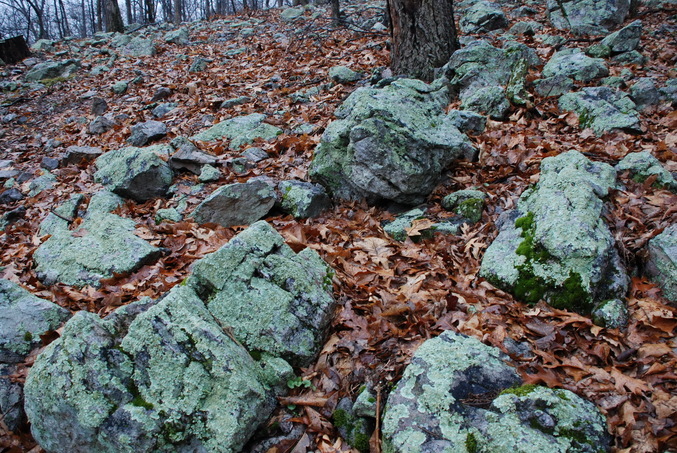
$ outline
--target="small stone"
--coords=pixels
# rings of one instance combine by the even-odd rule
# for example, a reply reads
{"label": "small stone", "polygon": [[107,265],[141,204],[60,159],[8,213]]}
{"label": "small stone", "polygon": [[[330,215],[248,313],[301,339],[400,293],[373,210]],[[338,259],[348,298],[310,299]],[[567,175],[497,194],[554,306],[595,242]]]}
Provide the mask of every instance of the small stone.
{"label": "small stone", "polygon": [[629,318],[629,313],[625,302],[619,299],[611,299],[613,300],[604,301],[596,307],[592,313],[592,318],[594,323],[599,326],[607,328],[621,328],[627,325]]}
{"label": "small stone", "polygon": [[48,157],[44,157],[41,161],[41,162],[40,166],[45,169],[49,170],[53,170],[59,167],[59,161],[56,159]]}
{"label": "small stone", "polygon": [[243,152],[242,155],[244,157],[248,160],[254,163],[257,163],[270,157],[266,151],[261,148],[257,147],[250,147]]}
{"label": "small stone", "polygon": [[658,104],[661,102],[662,98],[661,92],[659,91],[653,78],[643,77],[638,79],[630,89],[630,96],[640,110],[642,110]]}
{"label": "small stone", "polygon": [[131,134],[127,141],[130,145],[139,147],[147,144],[152,141],[159,139],[165,136],[167,132],[167,128],[165,124],[161,122],[151,120],[131,126]]}
{"label": "small stone", "polygon": [[199,177],[199,181],[204,182],[212,182],[217,181],[222,177],[221,172],[216,168],[211,165],[207,164],[202,167]]}
{"label": "small stone", "polygon": [[198,73],[203,72],[207,68],[209,61],[209,60],[200,57],[196,57],[193,61],[188,70],[189,73]]}
{"label": "small stone", "polygon": [[128,87],[128,83],[125,81],[118,81],[111,86],[111,90],[116,94],[119,95],[123,94],[127,91]]}
{"label": "small stone", "polygon": [[176,108],[179,105],[176,103],[161,103],[153,109],[151,113],[156,118],[161,118],[163,117]]}
{"label": "small stone", "polygon": [[510,104],[506,96],[504,88],[499,86],[490,86],[476,89],[473,93],[469,94],[462,100],[461,107],[465,109],[488,115],[493,119],[498,120],[505,119],[510,108]]}
{"label": "small stone", "polygon": [[158,88],[157,88],[150,102],[155,102],[169,98],[172,94],[172,90],[170,88],[166,87],[160,87]]}
{"label": "small stone", "polygon": [[468,189],[455,192],[447,196],[443,199],[441,204],[445,209],[450,210],[472,223],[478,222],[481,218],[484,207],[485,201],[487,197],[486,193],[472,189]]}
{"label": "small stone", "polygon": [[306,10],[302,7],[294,7],[292,8],[288,8],[283,11],[280,15],[281,20],[285,22],[293,22],[297,20],[302,18]]}
{"label": "small stone", "polygon": [[248,225],[265,216],[275,204],[276,196],[273,188],[261,181],[248,181],[250,182],[229,184],[221,187],[208,196],[202,203],[195,208],[193,216],[198,224],[217,223],[225,227],[240,225]]}
{"label": "small stone", "polygon": [[281,193],[281,206],[283,211],[290,214],[295,218],[299,219],[304,218],[313,218],[319,216],[322,212],[331,206],[331,201],[324,188],[319,185],[306,182],[296,181],[282,181],[279,185],[279,189]]}
{"label": "small stone", "polygon": [[70,165],[78,165],[83,162],[88,162],[94,160],[104,153],[100,147],[76,146],[69,146],[66,150],[61,162],[61,164],[65,166]]}
{"label": "small stone", "polygon": [[181,143],[177,151],[170,157],[169,162],[172,169],[179,170],[187,170],[200,176],[203,166],[216,164],[218,160],[215,156],[206,153],[202,151],[187,139]]}
{"label": "small stone", "polygon": [[329,69],[329,76],[334,82],[339,83],[348,83],[355,82],[361,79],[361,74],[352,70],[345,66],[334,66]]}
{"label": "small stone", "polygon": [[182,220],[182,216],[177,209],[173,208],[169,208],[165,209],[159,209],[156,214],[155,218],[155,222],[159,224],[164,221],[178,222]]}
{"label": "small stone", "polygon": [[668,300],[672,302],[677,302],[677,224],[673,224],[668,227],[660,234],[650,240],[648,245],[649,257],[646,264],[645,273],[653,279],[659,286],[662,290],[663,296]]}
{"label": "small stone", "polygon": [[98,97],[91,97],[91,112],[96,116],[100,116],[104,114],[108,110],[108,106],[107,102],[103,99]]}
{"label": "small stone", "polygon": [[612,62],[622,64],[644,66],[648,62],[648,58],[637,51],[633,50],[634,51],[625,52],[612,57]]}
{"label": "small stone", "polygon": [[229,99],[226,100],[221,103],[220,108],[228,109],[236,106],[245,104],[251,102],[251,98],[247,96],[240,96],[240,97]]}

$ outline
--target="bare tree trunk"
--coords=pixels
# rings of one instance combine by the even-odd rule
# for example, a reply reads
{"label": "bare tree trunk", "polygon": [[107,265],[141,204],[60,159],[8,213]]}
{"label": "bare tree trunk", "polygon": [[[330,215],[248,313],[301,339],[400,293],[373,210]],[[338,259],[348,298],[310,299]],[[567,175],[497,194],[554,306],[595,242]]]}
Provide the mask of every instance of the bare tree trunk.
{"label": "bare tree trunk", "polygon": [[156,18],[155,13],[155,5],[154,0],[146,0],[144,1],[145,9],[145,22],[148,23],[155,23]]}
{"label": "bare tree trunk", "polygon": [[332,21],[334,26],[337,27],[341,25],[340,8],[340,0],[331,0]]}
{"label": "bare tree trunk", "polygon": [[174,22],[177,26],[181,23],[182,19],[182,4],[181,0],[173,0],[174,10]]}
{"label": "bare tree trunk", "polygon": [[124,33],[124,25],[120,9],[117,0],[105,0],[105,27],[107,32],[115,32]]}
{"label": "bare tree trunk", "polygon": [[131,0],[125,0],[125,4],[127,21],[128,24],[132,24],[133,22],[132,9],[132,5]]}
{"label": "bare tree trunk", "polygon": [[453,0],[387,0],[391,19],[392,48],[391,53],[391,68],[396,75],[405,75],[428,81],[432,80],[434,73],[434,69],[442,66],[447,63],[452,53],[459,47],[455,27],[453,9]]}

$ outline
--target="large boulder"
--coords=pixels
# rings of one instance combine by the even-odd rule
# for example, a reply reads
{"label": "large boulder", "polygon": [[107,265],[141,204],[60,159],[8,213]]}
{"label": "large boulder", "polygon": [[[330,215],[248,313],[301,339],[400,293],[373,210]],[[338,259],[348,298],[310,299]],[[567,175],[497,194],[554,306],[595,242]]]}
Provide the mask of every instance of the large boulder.
{"label": "large boulder", "polygon": [[132,39],[123,47],[121,53],[126,56],[137,58],[147,56],[153,56],[157,53],[156,47],[152,39],[146,39],[139,36]]}
{"label": "large boulder", "polygon": [[521,195],[517,209],[505,215],[501,220],[499,235],[486,251],[481,266],[480,275],[496,286],[512,293],[521,300],[532,304],[544,299],[554,307],[589,313],[596,303],[613,298],[624,298],[629,282],[612,236],[602,217],[603,199],[615,185],[616,171],[607,164],[590,161],[578,151],[571,151],[542,161],[540,181]]}
{"label": "large boulder", "polygon": [[314,357],[322,343],[323,331],[328,324],[334,307],[332,273],[329,268],[314,250],[307,248],[297,254],[285,243],[283,238],[265,221],[258,221],[216,252],[205,257],[195,265],[187,283],[208,305],[208,309],[215,317],[231,327],[235,338],[251,351],[263,351],[272,356],[281,357],[295,366],[307,366]]}
{"label": "large boulder", "polygon": [[575,35],[596,35],[605,34],[617,26],[623,23],[630,11],[631,0],[547,0],[547,6],[549,19],[556,28],[564,30],[569,28]]}
{"label": "large boulder", "polygon": [[640,117],[635,109],[636,105],[624,92],[607,87],[586,87],[579,91],[565,94],[559,98],[559,109],[573,111],[578,115],[579,124],[580,128],[591,128],[598,136],[613,130],[619,129],[634,133],[641,133]]}
{"label": "large boulder", "polygon": [[191,140],[196,141],[210,141],[228,139],[230,148],[235,150],[246,144],[248,144],[259,138],[266,140],[271,140],[283,132],[280,129],[264,122],[266,115],[255,113],[249,115],[237,117],[223,121],[200,133],[192,137]]}
{"label": "large boulder", "polygon": [[481,0],[473,4],[464,12],[459,21],[461,31],[465,33],[485,33],[494,30],[508,27],[508,21],[500,5],[486,0]]}
{"label": "large boulder", "polygon": [[599,58],[591,58],[585,55],[580,49],[572,48],[568,48],[557,52],[548,62],[543,69],[542,74],[545,78],[558,76],[571,77],[578,81],[587,82],[597,78],[605,77],[609,75],[609,71],[603,59]]}
{"label": "large boulder", "polygon": [[86,285],[99,286],[101,279],[132,272],[153,261],[161,254],[160,250],[134,234],[135,222],[107,212],[106,208],[115,208],[111,201],[100,196],[96,201],[93,197],[87,214],[83,222],[74,230],[70,230],[67,220],[49,217],[43,222],[45,226],[40,231],[51,234],[50,238],[37,248],[33,256],[38,277],[46,286],[58,282],[81,287]]}
{"label": "large boulder", "polygon": [[425,341],[415,353],[402,378],[388,398],[383,419],[383,453],[472,452],[578,452],[594,452],[607,451],[609,443],[604,417],[594,405],[569,391],[532,385],[520,386],[521,380],[515,369],[505,363],[510,359],[499,350],[470,337],[446,331],[436,338]]}
{"label": "large boulder", "polygon": [[642,32],[642,24],[641,20],[636,20],[620,30],[610,34],[602,40],[600,44],[608,48],[610,54],[614,54],[632,51],[638,47]]}
{"label": "large boulder", "polygon": [[310,177],[325,186],[334,197],[342,199],[358,199],[365,198],[370,202],[389,200],[406,204],[416,204],[422,202],[432,191],[439,181],[442,171],[457,158],[472,157],[476,152],[468,138],[455,127],[451,118],[446,115],[444,110],[450,100],[448,90],[441,84],[429,85],[418,80],[408,79],[399,79],[382,88],[360,88],[353,92],[335,113],[338,119],[327,127],[317,148],[309,170]]}
{"label": "large boulder", "polygon": [[107,152],[98,158],[95,163],[98,170],[94,176],[96,182],[103,184],[113,192],[121,196],[141,202],[157,197],[165,196],[172,182],[173,172],[167,163],[156,154],[164,151],[167,155],[170,151],[169,147],[161,148],[153,147],[145,148],[127,147],[121,149]]}
{"label": "large boulder", "polygon": [[677,302],[677,224],[673,224],[651,240],[648,245],[649,256],[646,268],[646,273],[661,287],[664,297],[673,302]]}
{"label": "large boulder", "polygon": [[220,187],[211,194],[199,205],[194,209],[193,216],[198,224],[216,223],[226,227],[251,224],[265,216],[274,206],[276,199],[274,188],[266,182],[259,180],[254,180],[243,183],[234,183]]}
{"label": "large boulder", "polygon": [[46,79],[53,79],[61,77],[65,78],[74,74],[81,66],[80,60],[71,60],[55,61],[50,61],[36,64],[26,73],[25,80],[28,82],[39,82]]}
{"label": "large boulder", "polygon": [[0,363],[14,363],[22,361],[31,350],[41,344],[40,335],[56,329],[72,315],[69,311],[51,302],[38,298],[25,289],[16,284],[4,279],[0,279]]}

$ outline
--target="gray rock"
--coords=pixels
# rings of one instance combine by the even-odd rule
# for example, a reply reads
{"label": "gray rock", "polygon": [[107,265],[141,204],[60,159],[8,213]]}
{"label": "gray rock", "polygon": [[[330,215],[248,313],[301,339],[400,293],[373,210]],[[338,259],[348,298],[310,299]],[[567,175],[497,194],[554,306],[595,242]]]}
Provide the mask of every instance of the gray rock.
{"label": "gray rock", "polygon": [[76,146],[69,146],[65,151],[62,161],[62,165],[79,165],[80,163],[87,162],[94,160],[104,153],[100,147]]}
{"label": "gray rock", "polygon": [[566,390],[529,385],[518,387],[520,379],[515,370],[504,362],[510,360],[496,348],[485,345],[473,338],[447,331],[436,338],[425,341],[415,353],[402,378],[388,398],[383,419],[383,450],[390,453],[483,451],[492,452],[506,451],[519,452],[591,452],[607,451],[609,443],[605,419],[593,404]]}
{"label": "gray rock", "polygon": [[156,48],[154,43],[152,39],[146,39],[140,36],[132,38],[121,50],[122,55],[135,58],[143,57],[148,56],[154,56],[156,53]]}
{"label": "gray rock", "polygon": [[189,73],[199,73],[204,71],[207,67],[210,60],[205,59],[200,57],[195,57],[188,70]]}
{"label": "gray rock", "polygon": [[251,147],[247,149],[242,153],[243,157],[252,162],[257,163],[270,157],[266,151],[261,148],[257,147]]}
{"label": "gray rock", "polygon": [[666,81],[666,86],[660,89],[661,94],[673,105],[673,107],[677,106],[677,79],[673,78]]}
{"label": "gray rock", "polygon": [[126,46],[132,39],[133,38],[129,35],[121,33],[115,33],[110,42],[111,47],[116,48],[114,49]]}
{"label": "gray rock", "polygon": [[498,236],[486,251],[481,266],[480,275],[496,286],[512,293],[520,300],[534,304],[543,299],[556,308],[588,313],[598,301],[624,297],[629,284],[629,280],[615,246],[614,238],[602,218],[603,199],[615,185],[616,171],[607,164],[590,161],[577,150],[542,160],[540,181],[521,195],[517,209],[504,216]]}
{"label": "gray rock", "polygon": [[196,141],[210,141],[224,139],[230,139],[229,148],[235,150],[246,144],[252,143],[255,139],[260,138],[264,140],[271,140],[283,132],[280,129],[264,122],[266,115],[254,113],[249,115],[236,117],[228,120],[223,121],[200,133],[192,137],[191,140]]}
{"label": "gray rock", "polygon": [[662,290],[664,297],[672,302],[677,302],[677,225],[673,224],[665,229],[662,233],[650,240],[648,246],[649,256],[646,266],[645,273],[651,277],[659,286]]}
{"label": "gray rock", "polygon": [[127,141],[131,146],[140,147],[165,136],[167,132],[167,128],[165,124],[161,122],[152,120],[137,124],[131,127],[131,134]]}
{"label": "gray rock", "polygon": [[322,344],[324,332],[331,318],[335,304],[332,294],[332,271],[313,249],[307,248],[296,254],[284,243],[284,239],[267,222],[261,221],[253,224],[216,252],[207,256],[195,264],[192,274],[187,281],[187,286],[208,303],[208,308],[215,318],[232,327],[234,336],[250,351],[263,351],[273,356],[282,358],[295,366],[307,366],[317,353]]}
{"label": "gray rock", "polygon": [[370,451],[369,444],[369,440],[374,429],[374,422],[363,417],[358,416],[354,410],[354,406],[350,398],[342,398],[337,405],[332,415],[333,422],[343,440],[354,449],[360,452],[366,453]]}
{"label": "gray rock", "polygon": [[637,79],[636,83],[630,88],[630,96],[637,106],[638,110],[643,110],[649,107],[654,106],[660,103],[662,99],[661,91],[660,93],[653,78],[645,77]]}
{"label": "gray rock", "polygon": [[241,225],[249,225],[265,216],[275,204],[276,197],[274,189],[264,182],[256,180],[243,183],[228,184],[217,189],[195,208],[193,215],[197,223],[216,223],[226,227]]}
{"label": "gray rock", "polygon": [[155,102],[169,98],[172,94],[172,90],[171,89],[167,87],[161,86],[156,89],[150,101],[151,102]]}
{"label": "gray rock", "polygon": [[39,39],[31,46],[31,50],[41,52],[53,52],[56,41],[51,40],[47,39]]}
{"label": "gray rock", "polygon": [[178,107],[178,103],[171,102],[173,103],[162,103],[156,106],[152,111],[152,115],[156,118],[161,118],[165,116],[172,111]]}
{"label": "gray rock", "polygon": [[173,173],[169,165],[154,152],[153,147],[144,148],[129,147],[107,152],[98,158],[95,163],[98,170],[94,176],[95,181],[105,185],[113,192],[121,196],[142,202],[157,197],[165,196],[173,178]]}
{"label": "gray rock", "polygon": [[134,271],[157,258],[161,251],[134,234],[135,222],[109,213],[95,213],[87,216],[77,229],[69,230],[67,226],[61,229],[55,227],[51,237],[38,248],[33,257],[36,264],[36,273],[43,284],[50,285],[58,282],[80,287],[87,285],[98,287],[102,278],[110,278],[117,274],[126,274]]}
{"label": "gray rock", "polygon": [[601,80],[601,85],[606,86],[613,88],[622,89],[626,87],[626,82],[624,78],[617,76],[611,76],[605,78]]}
{"label": "gray rock", "polygon": [[291,8],[288,8],[281,12],[280,15],[281,20],[285,22],[293,22],[297,20],[302,19],[305,12],[305,9],[302,7],[295,7]]}
{"label": "gray rock", "polygon": [[463,133],[481,134],[484,130],[486,126],[486,117],[471,111],[455,110],[451,110],[448,114],[453,125],[459,129]]}
{"label": "gray rock", "polygon": [[281,207],[283,211],[290,214],[295,218],[299,219],[304,218],[311,218],[319,216],[321,212],[331,207],[331,201],[324,188],[319,185],[306,182],[296,181],[282,181],[279,185],[279,189],[281,193]]}
{"label": "gray rock", "polygon": [[444,197],[441,203],[444,208],[451,211],[473,223],[478,222],[481,218],[487,196],[484,192],[473,189],[467,189],[454,192]]}
{"label": "gray rock", "polygon": [[334,66],[329,69],[329,76],[334,82],[341,83],[349,83],[359,81],[362,77],[360,73],[356,72],[349,68],[345,66]]}
{"label": "gray rock", "polygon": [[639,44],[642,32],[642,24],[641,20],[636,20],[625,27],[607,36],[601,41],[601,45],[608,47],[613,54],[631,51],[635,50]]}
{"label": "gray rock", "polygon": [[615,167],[618,172],[629,171],[632,178],[638,182],[643,182],[650,177],[656,176],[655,186],[668,189],[677,192],[677,182],[671,173],[662,166],[661,162],[648,151],[630,153],[623,158]]}
{"label": "gray rock", "polygon": [[57,62],[53,61],[43,63],[39,63],[32,67],[26,74],[25,78],[26,82],[39,82],[47,79],[66,78],[76,73],[81,66],[80,61],[78,60],[69,59]]}
{"label": "gray rock", "polygon": [[611,54],[611,49],[607,46],[603,44],[599,43],[595,43],[589,47],[585,50],[586,55],[595,58],[608,58]]}
{"label": "gray rock", "polygon": [[108,105],[106,101],[102,98],[98,97],[91,97],[91,112],[96,116],[100,116],[104,114],[108,109]]}
{"label": "gray rock", "polygon": [[155,222],[159,224],[164,221],[168,220],[172,222],[178,222],[182,220],[182,216],[178,210],[174,208],[168,208],[164,209],[159,209],[156,214],[155,218]]}
{"label": "gray rock", "polygon": [[190,141],[185,141],[169,159],[169,164],[172,169],[177,170],[187,170],[199,176],[204,165],[215,165],[218,161],[217,157],[206,153],[202,151]]}
{"label": "gray rock", "polygon": [[124,81],[118,81],[111,85],[111,90],[114,94],[121,95],[125,93],[128,89],[128,82]]}
{"label": "gray rock", "polygon": [[41,345],[40,336],[56,329],[72,315],[69,311],[51,302],[38,298],[25,289],[16,284],[4,279],[0,279],[0,363],[15,363],[20,362],[35,348]]}
{"label": "gray rock", "polygon": [[590,128],[598,135],[617,129],[625,130],[629,132],[641,133],[640,120],[634,103],[624,92],[615,90],[608,87],[586,87],[580,91],[563,95],[559,100],[559,109],[573,111],[579,115],[579,124],[581,128]]}
{"label": "gray rock", "polygon": [[15,366],[11,366],[0,363],[0,422],[4,424],[9,431],[17,431],[23,428],[26,422],[26,416],[23,408],[24,402],[23,391],[23,387],[20,383],[12,381],[10,375],[15,374],[17,370]]}
{"label": "gray rock", "polygon": [[569,77],[565,75],[557,75],[554,76],[536,80],[533,82],[536,93],[543,97],[558,97],[573,90],[574,86],[574,81]]}
{"label": "gray rock", "polygon": [[199,182],[212,182],[217,181],[222,177],[220,170],[211,165],[207,164],[202,167],[199,177]]}
{"label": "gray rock", "polygon": [[56,234],[61,230],[67,229],[70,222],[72,222],[77,216],[78,209],[84,200],[84,196],[80,194],[74,194],[66,201],[61,205],[53,209],[53,212],[48,213],[44,220],[40,224],[39,232],[40,236]]}
{"label": "gray rock", "polygon": [[362,389],[356,398],[353,407],[353,412],[360,417],[377,418],[377,395],[373,391],[371,385],[367,384]]}
{"label": "gray rock", "polygon": [[240,97],[228,99],[222,102],[220,108],[225,108],[225,109],[234,107],[236,106],[245,104],[251,102],[251,98],[247,96],[240,96]]}
{"label": "gray rock", "polygon": [[618,54],[612,57],[612,62],[620,64],[633,65],[644,66],[648,62],[648,58],[637,51],[633,49],[633,51],[626,52]]}
{"label": "gray rock", "polygon": [[561,75],[560,76],[572,77],[576,80],[584,82],[588,82],[595,79],[608,76],[609,72],[603,59],[595,58],[591,58],[585,55],[580,49],[571,48],[559,51],[550,59],[543,69],[542,74],[545,78]]}
{"label": "gray rock", "polygon": [[141,301],[118,310],[103,321],[93,313],[79,312],[66,325],[60,338],[48,346],[35,362],[25,386],[26,412],[32,423],[32,435],[47,451],[92,452],[110,453],[117,452],[191,451],[227,453],[241,450],[249,438],[270,415],[276,404],[273,386],[278,378],[292,375],[291,367],[280,360],[254,361],[247,351],[234,340],[227,327],[206,308],[205,303],[190,287],[176,286],[158,303]]}
{"label": "gray rock", "polygon": [[570,29],[575,35],[596,35],[605,34],[617,26],[623,23],[630,11],[631,0],[547,0],[548,18],[557,29]]}
{"label": "gray rock", "polygon": [[181,26],[181,28],[167,32],[164,36],[165,42],[170,43],[182,45],[186,45],[190,43],[189,36],[189,32],[187,28]]}
{"label": "gray rock", "polygon": [[543,25],[537,22],[533,21],[522,21],[514,24],[509,30],[510,34],[518,35],[533,36],[543,29]]}
{"label": "gray rock", "polygon": [[455,220],[436,223],[430,222],[429,227],[418,231],[414,234],[408,230],[414,226],[415,220],[423,220],[427,219],[424,211],[419,208],[415,208],[400,215],[393,221],[387,224],[383,227],[384,231],[395,240],[404,241],[409,237],[415,241],[422,239],[428,239],[432,238],[435,232],[454,235],[459,233],[460,227],[464,222],[463,220]]}
{"label": "gray rock", "polygon": [[612,299],[601,303],[596,307],[592,313],[593,322],[597,325],[607,328],[621,328],[627,325],[629,318],[629,313],[625,302],[619,299]]}
{"label": "gray rock", "polygon": [[399,79],[382,88],[360,88],[353,92],[335,113],[338,119],[327,127],[317,148],[309,170],[311,178],[325,186],[334,197],[342,199],[358,199],[365,198],[370,202],[389,200],[405,204],[418,204],[436,187],[443,170],[458,157],[474,157],[476,151],[466,136],[457,129],[443,110],[449,102],[449,91],[442,85],[429,85],[414,79]]}
{"label": "gray rock", "polygon": [[481,0],[471,5],[460,18],[459,23],[461,29],[465,34],[474,33],[485,33],[494,30],[504,28],[508,26],[508,21],[504,13],[499,4],[491,2],[485,0]]}
{"label": "gray rock", "polygon": [[56,159],[48,157],[43,157],[40,163],[40,167],[49,171],[54,170],[59,167],[59,161]]}
{"label": "gray rock", "polygon": [[498,86],[478,87],[474,92],[465,96],[462,101],[461,108],[488,115],[493,119],[500,120],[506,118],[510,107],[510,103],[507,98],[505,88]]}
{"label": "gray rock", "polygon": [[94,135],[99,135],[104,133],[112,129],[115,125],[114,121],[110,119],[105,116],[97,116],[88,126],[88,133]]}
{"label": "gray rock", "polygon": [[48,171],[43,171],[41,175],[36,178],[29,183],[29,189],[28,196],[31,197],[35,196],[44,191],[52,188],[56,184],[57,180],[55,175]]}
{"label": "gray rock", "polygon": [[119,196],[107,190],[102,190],[92,195],[87,208],[87,217],[102,213],[109,213],[121,206],[125,201]]}

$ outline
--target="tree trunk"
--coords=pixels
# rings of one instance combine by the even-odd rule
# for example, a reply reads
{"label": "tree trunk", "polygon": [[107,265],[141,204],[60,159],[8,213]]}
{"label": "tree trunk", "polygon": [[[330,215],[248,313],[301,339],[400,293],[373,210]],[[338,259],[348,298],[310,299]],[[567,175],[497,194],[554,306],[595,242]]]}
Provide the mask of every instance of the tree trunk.
{"label": "tree trunk", "polygon": [[391,21],[392,48],[391,53],[391,68],[396,75],[404,75],[428,81],[432,80],[434,75],[434,68],[438,68],[446,64],[454,51],[459,48],[455,27],[453,9],[453,0],[388,0],[388,5]]}
{"label": "tree trunk", "polygon": [[177,26],[181,23],[182,19],[181,15],[182,9],[181,0],[173,0],[174,12],[174,22]]}
{"label": "tree trunk", "polygon": [[120,9],[117,0],[105,0],[105,22],[107,32],[115,32],[124,33],[124,25]]}
{"label": "tree trunk", "polygon": [[333,25],[338,28],[341,24],[340,11],[340,5],[339,0],[331,0],[331,5],[332,19]]}

